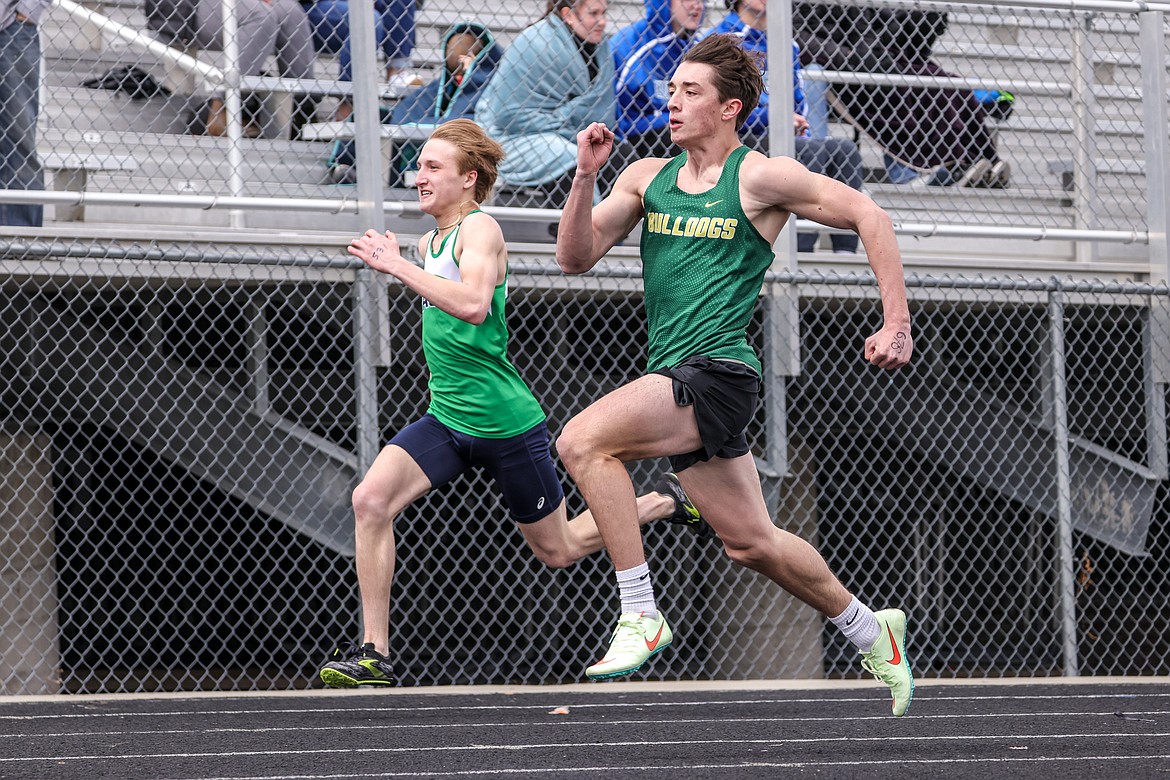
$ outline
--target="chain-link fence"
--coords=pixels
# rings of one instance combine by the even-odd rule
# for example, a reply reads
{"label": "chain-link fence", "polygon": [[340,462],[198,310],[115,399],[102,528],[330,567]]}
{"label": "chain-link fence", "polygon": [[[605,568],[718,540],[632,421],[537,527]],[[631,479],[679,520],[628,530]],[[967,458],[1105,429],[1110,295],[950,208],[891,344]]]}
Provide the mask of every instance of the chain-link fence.
{"label": "chain-link fence", "polygon": [[[360,189],[376,173],[376,199],[410,203],[411,149],[431,121],[405,112],[414,76],[433,84],[445,61],[444,42],[461,41],[477,64],[502,68],[544,5],[430,0],[416,9],[410,67],[384,50],[350,52],[377,65],[339,81],[344,56],[314,42],[311,77],[289,78],[273,49],[255,74],[158,20],[197,20],[201,9],[154,14],[136,0],[58,1],[39,24],[44,63],[36,147],[50,192],[7,192],[5,202],[49,202],[43,230],[0,230],[0,631],[0,683],[7,692],[305,688],[332,645],[359,635],[350,493],[371,451],[426,406],[417,297],[393,285],[384,291],[342,253]],[[858,352],[881,314],[869,274],[776,273],[765,287],[752,335],[765,358],[768,388],[752,439],[776,521],[816,543],[849,588],[875,606],[900,605],[910,614],[915,672],[931,677],[1165,673],[1170,627],[1156,610],[1166,583],[1166,286],[1084,276],[1165,279],[1166,25],[1161,15],[1104,2],[1074,12],[1035,2],[1021,4],[784,3],[800,47],[810,146],[818,128],[860,157],[863,185],[904,229],[977,236],[1064,235],[1130,242],[1144,253],[1114,267],[1083,262],[1074,277],[1047,278],[1045,241],[1030,245],[1021,276],[978,278],[941,274],[911,278],[917,359],[894,376],[867,369]],[[536,563],[479,473],[435,493],[400,517],[391,646],[404,684],[575,682],[607,639],[617,595],[603,555],[555,572]],[[666,524],[644,531],[659,593],[677,631],[676,643],[640,676],[657,680],[859,676],[855,655],[816,614],[726,561],[719,547]],[[590,276],[561,276],[545,249],[512,243],[511,354],[557,430],[584,405],[641,372],[645,339],[636,252],[621,247]],[[816,43],[852,15],[871,14],[876,50],[852,62],[815,61]],[[959,89],[909,67],[888,50],[913,21],[931,40],[931,65],[963,79]],[[924,126],[895,145],[873,121],[907,116],[927,91],[929,108],[952,111],[949,137]],[[507,170],[499,203],[559,206],[565,171],[539,182]],[[381,121],[366,135],[344,117],[348,95],[380,95]],[[513,158],[556,167],[558,142],[547,138],[515,143]],[[624,0],[607,7],[610,33],[643,19],[644,5]],[[510,235],[548,242],[550,231],[515,210]],[[637,488],[649,489],[665,463],[632,466]],[[997,262],[997,250],[964,247],[966,267]],[[542,61],[544,72],[516,74],[535,85],[571,75]],[[496,112],[497,136],[516,135],[514,105]],[[278,228],[191,234],[159,225]],[[344,156],[375,148],[381,165],[356,169]],[[733,14],[710,2],[698,28],[705,31]],[[761,144],[789,114],[771,109]],[[222,98],[223,135],[206,132]],[[630,61],[624,57],[609,75],[618,86]],[[566,479],[571,513],[585,507]],[[415,235],[420,223],[404,218],[397,230]]]}
{"label": "chain-link fence", "polygon": [[[359,474],[354,452],[361,436],[387,437],[420,414],[426,403],[417,296],[389,288],[390,339],[376,369],[376,418],[364,420],[354,355],[367,353],[378,334],[361,330],[356,269],[338,253],[189,244],[166,247],[102,242],[74,260],[48,245],[28,246],[5,278],[0,306],[3,338],[3,580],[1,679],[7,692],[291,688],[309,686],[332,643],[360,632],[349,493]],[[1166,288],[1146,285],[912,278],[917,361],[893,376],[862,362],[860,344],[881,318],[870,278],[783,275],[767,283],[752,335],[768,364],[767,402],[751,435],[777,522],[817,543],[848,586],[875,605],[899,604],[911,615],[915,670],[924,677],[1165,673],[1170,626],[1152,609],[1166,583]],[[616,597],[607,558],[598,554],[565,571],[548,570],[533,560],[483,474],[472,474],[411,507],[397,521],[399,562],[391,617],[393,653],[405,684],[576,681],[606,638]],[[648,554],[679,639],[640,676],[655,679],[857,676],[856,655],[818,615],[726,561],[719,546],[667,523],[645,530]],[[640,373],[645,347],[638,277],[618,267],[578,278],[514,257],[510,317],[514,360],[546,410],[553,433],[590,401]],[[666,463],[633,466],[637,488],[648,490]],[[779,371],[798,335],[799,373]],[[585,508],[568,481],[570,511]]]}

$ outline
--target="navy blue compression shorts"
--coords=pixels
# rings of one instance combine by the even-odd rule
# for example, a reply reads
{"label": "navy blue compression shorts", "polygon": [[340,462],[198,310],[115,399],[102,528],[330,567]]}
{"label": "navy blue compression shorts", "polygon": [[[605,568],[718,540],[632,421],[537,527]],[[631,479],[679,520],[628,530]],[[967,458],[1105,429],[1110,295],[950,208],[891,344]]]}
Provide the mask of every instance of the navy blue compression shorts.
{"label": "navy blue compression shorts", "polygon": [[523,524],[537,522],[550,514],[562,503],[564,492],[550,453],[550,439],[546,424],[542,422],[522,434],[502,439],[482,438],[452,430],[429,413],[400,431],[389,443],[400,447],[410,455],[426,474],[433,488],[439,488],[475,466],[483,467],[494,479],[506,506],[515,522]]}

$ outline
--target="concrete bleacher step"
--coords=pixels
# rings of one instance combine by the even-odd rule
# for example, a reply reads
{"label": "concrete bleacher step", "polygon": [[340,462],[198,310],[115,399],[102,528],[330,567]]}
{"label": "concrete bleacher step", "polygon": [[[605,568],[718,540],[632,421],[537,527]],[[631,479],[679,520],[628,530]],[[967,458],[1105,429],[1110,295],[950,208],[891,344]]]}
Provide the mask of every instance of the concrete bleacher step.
{"label": "concrete bleacher step", "polygon": [[[137,192],[162,195],[229,195],[229,140],[198,135],[105,129],[101,131],[48,126],[41,131],[38,145],[43,155],[70,152],[98,156],[132,156],[138,165],[132,170],[91,171],[88,188],[92,192]],[[274,139],[245,139],[241,141],[243,164],[243,195],[256,197],[319,198],[338,198],[336,188],[325,184],[327,145]],[[86,209],[86,221],[226,225],[226,210],[159,209],[145,204],[133,208],[90,205]],[[301,224],[296,214],[277,214],[289,226]]]}
{"label": "concrete bleacher step", "polygon": [[[152,145],[150,137],[145,137],[139,152],[140,168],[123,182],[128,191],[224,195],[230,192],[228,181],[229,164],[227,139],[198,136],[158,137],[159,143]],[[256,139],[244,139],[242,143],[243,185],[245,194],[263,197],[297,197],[312,193],[311,197],[319,197],[320,188],[325,185],[325,160],[320,147],[302,142]]]}
{"label": "concrete bleacher step", "polygon": [[191,107],[192,99],[185,95],[159,95],[146,99],[132,99],[125,92],[86,87],[83,82],[105,75],[114,69],[136,67],[162,85],[164,68],[123,47],[117,48],[45,51],[44,85],[40,124],[41,128],[75,129],[101,133],[110,132],[182,132],[185,128],[185,118]]}
{"label": "concrete bleacher step", "polygon": [[46,128],[83,130],[92,133],[177,133],[184,132],[193,104],[187,96],[160,96],[144,100],[132,100],[122,92],[61,85],[53,88],[57,93],[55,99],[44,107],[39,118],[40,126]]}

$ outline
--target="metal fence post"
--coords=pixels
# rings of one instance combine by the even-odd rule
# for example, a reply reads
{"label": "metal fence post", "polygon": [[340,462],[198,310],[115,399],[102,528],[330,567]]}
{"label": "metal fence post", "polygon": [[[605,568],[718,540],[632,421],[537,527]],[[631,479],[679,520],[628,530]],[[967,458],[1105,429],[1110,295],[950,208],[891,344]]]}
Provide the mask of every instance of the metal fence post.
{"label": "metal fence post", "polygon": [[1068,430],[1064,308],[1063,293],[1058,279],[1053,279],[1054,286],[1048,297],[1050,362],[1049,373],[1051,401],[1052,429],[1054,441],[1054,475],[1058,522],[1057,531],[1060,596],[1059,612],[1061,623],[1063,666],[1065,676],[1079,676],[1078,659],[1074,567],[1072,539],[1071,482]]}
{"label": "metal fence post", "polygon": [[[1093,50],[1088,34],[1093,18],[1092,13],[1073,17],[1073,41],[1071,63],[1071,93],[1074,123],[1074,195],[1076,228],[1089,230],[1096,224],[1097,192],[1097,178],[1096,174],[1097,156],[1095,145],[1096,134],[1094,116],[1096,106],[1094,92]],[[1096,254],[1096,242],[1076,242],[1075,251],[1079,262],[1091,262]]]}
{"label": "metal fence post", "polygon": [[794,326],[790,316],[798,311],[798,302],[791,299],[789,294],[794,285],[790,283],[770,283],[765,285],[762,300],[763,307],[764,375],[765,432],[767,439],[764,455],[766,462],[766,471],[762,471],[762,476],[779,479],[789,474],[786,387],[784,366],[778,358],[781,352],[780,345],[787,341]]}
{"label": "metal fence post", "polygon": [[[783,259],[774,267],[787,269],[790,278],[787,282],[765,285],[765,391],[767,440],[765,484],[772,489],[765,491],[778,501],[779,479],[789,474],[786,393],[786,378],[800,372],[799,347],[799,296],[791,276],[797,267],[796,218],[790,215],[786,230],[782,231],[774,247]],[[767,55],[769,102],[769,148],[771,156],[795,156],[795,141],[791,118],[794,101],[792,52],[792,2],[781,2],[768,19],[768,38],[784,44],[770,47]]]}
{"label": "metal fence post", "polygon": [[1170,371],[1170,299],[1164,294],[1149,295],[1149,305],[1143,325],[1143,361],[1145,393],[1147,454],[1147,466],[1158,478],[1165,480],[1170,472],[1170,454],[1167,442],[1165,393]]}
{"label": "metal fence post", "polygon": [[[382,233],[385,229],[385,220],[380,159],[380,125],[374,28],[374,0],[353,0],[349,8],[353,65],[353,109],[358,180],[359,217],[362,226]],[[376,367],[383,337],[378,331],[383,318],[379,316],[379,306],[385,304],[385,288],[375,271],[366,266],[357,272],[354,285],[354,331],[356,399],[356,450],[360,474],[367,470],[378,453],[380,436]]]}
{"label": "metal fence post", "polygon": [[[1167,75],[1165,65],[1165,21],[1163,12],[1146,11],[1138,14],[1146,168],[1148,248],[1152,281],[1164,281],[1170,277],[1170,253],[1167,234],[1170,229],[1170,175],[1166,172],[1170,159],[1170,120],[1167,116]],[[1167,472],[1167,452],[1165,390],[1170,374],[1170,301],[1166,296],[1151,295],[1144,348],[1147,374],[1147,435],[1149,443],[1149,467],[1165,480]]]}
{"label": "metal fence post", "polygon": [[1170,120],[1167,116],[1167,88],[1165,26],[1163,12],[1139,12],[1143,115],[1145,131],[1144,141],[1146,169],[1149,250],[1151,272],[1163,274],[1162,279],[1170,278],[1170,251],[1168,247],[1167,233],[1170,228],[1170,176],[1167,172],[1170,161]]}
{"label": "metal fence post", "polygon": [[794,156],[795,138],[793,131],[792,118],[794,102],[792,48],[793,33],[792,28],[792,2],[776,3],[776,12],[768,15],[767,26],[768,39],[784,44],[769,47],[767,55],[768,93],[771,97],[768,108],[769,134],[769,146],[772,156]]}
{"label": "metal fence post", "polygon": [[[227,119],[227,131],[228,185],[230,196],[239,197],[244,194],[243,161],[242,143],[243,135],[243,106],[240,88],[241,76],[240,70],[237,9],[235,0],[221,0],[225,70],[225,94],[224,103]],[[229,223],[232,228],[242,228],[246,226],[243,210],[233,209],[229,212]]]}

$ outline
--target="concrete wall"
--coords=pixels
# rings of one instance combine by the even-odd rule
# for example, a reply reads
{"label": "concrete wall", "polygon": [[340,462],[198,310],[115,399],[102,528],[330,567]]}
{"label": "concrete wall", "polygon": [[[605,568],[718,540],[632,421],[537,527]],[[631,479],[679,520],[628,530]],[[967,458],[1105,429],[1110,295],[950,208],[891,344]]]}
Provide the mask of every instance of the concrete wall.
{"label": "concrete wall", "polygon": [[60,656],[58,646],[54,519],[52,497],[52,466],[49,440],[46,436],[0,429],[0,556],[8,564],[0,568],[0,693],[58,693]]}
{"label": "concrete wall", "polygon": [[[716,645],[711,665],[717,676],[734,675],[734,669],[750,668],[757,679],[818,679],[824,677],[824,671],[821,615],[760,574],[741,568],[712,604],[737,605],[731,615],[722,612],[708,616],[712,624],[734,623],[740,628],[733,632],[718,632],[719,636],[734,637],[734,641]],[[816,488],[811,452],[799,442],[793,440],[789,476],[781,480],[764,479],[765,500],[775,508],[774,524],[818,546]]]}

